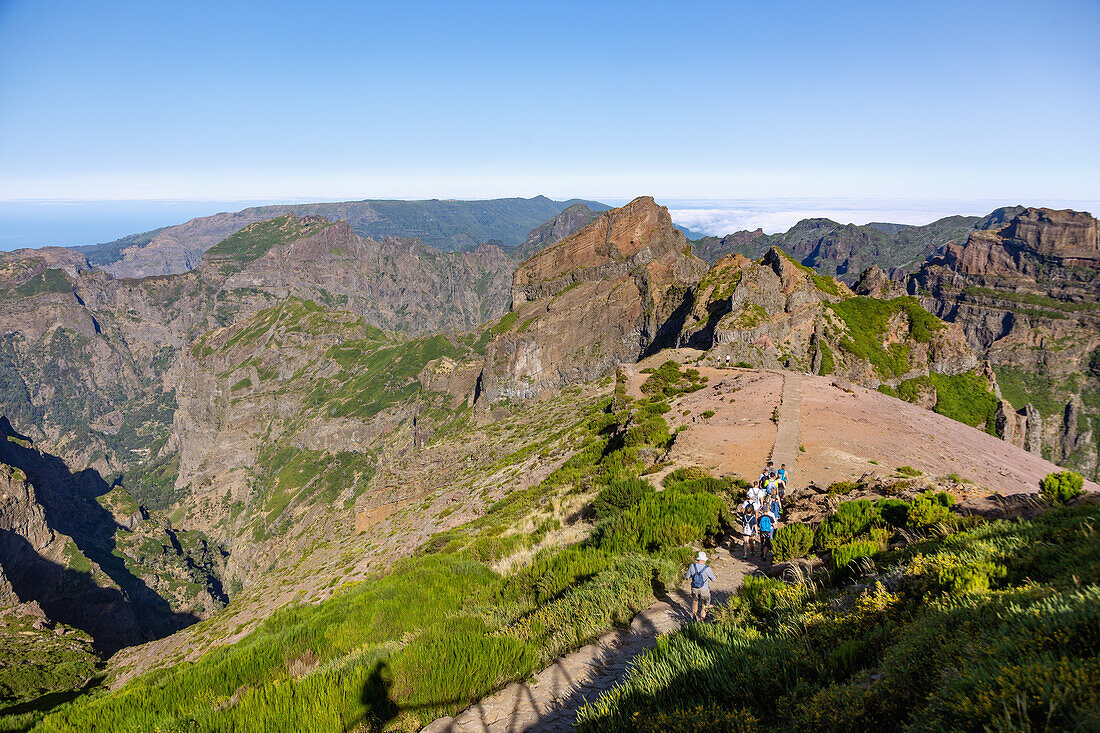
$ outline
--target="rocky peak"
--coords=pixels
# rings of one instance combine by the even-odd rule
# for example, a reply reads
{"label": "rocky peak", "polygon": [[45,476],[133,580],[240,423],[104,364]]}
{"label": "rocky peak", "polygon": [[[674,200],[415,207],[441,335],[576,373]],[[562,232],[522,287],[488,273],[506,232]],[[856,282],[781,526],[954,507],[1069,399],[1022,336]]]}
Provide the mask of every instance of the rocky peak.
{"label": "rocky peak", "polygon": [[706,263],[693,255],[684,234],[675,228],[667,210],[649,197],[641,197],[622,207],[601,213],[592,223],[522,263],[513,275],[512,310],[494,329],[496,336],[488,347],[483,377],[484,395],[491,400],[501,397],[531,398],[550,388],[597,377],[616,368],[620,363],[634,361],[658,343],[675,339],[680,326],[674,317],[685,303],[687,296],[706,271]]}
{"label": "rocky peak", "polygon": [[1070,210],[1054,210],[1042,208],[1028,208],[1015,217],[1003,231],[1003,235],[1018,247],[1026,248],[1041,256],[1059,259],[1065,265],[1077,265],[1100,269],[1100,246],[1097,234],[1097,221],[1089,213]]}
{"label": "rocky peak", "polygon": [[879,266],[872,266],[862,272],[852,289],[855,294],[860,295],[886,299],[892,299],[906,294],[904,285],[892,279]]}
{"label": "rocky peak", "polygon": [[686,237],[676,229],[666,208],[658,205],[651,196],[637,198],[625,206],[601,213],[597,219],[574,234],[528,259],[517,268],[513,277],[513,309],[527,302],[554,295],[576,282],[601,280],[620,276],[671,251],[684,252],[688,247]]}
{"label": "rocky peak", "polygon": [[553,244],[571,235],[596,219],[599,214],[591,209],[584,203],[576,203],[566,208],[562,212],[540,226],[531,231],[524,242],[517,250],[520,257],[528,257]]}
{"label": "rocky peak", "polygon": [[1038,208],[1027,208],[1021,210],[1001,228],[977,230],[971,234],[964,245],[947,245],[942,257],[931,260],[931,264],[945,264],[957,272],[969,275],[1016,276],[1034,276],[1041,263],[1057,266],[1074,266],[1100,269],[1100,245],[1098,241],[1096,220],[1087,212]]}

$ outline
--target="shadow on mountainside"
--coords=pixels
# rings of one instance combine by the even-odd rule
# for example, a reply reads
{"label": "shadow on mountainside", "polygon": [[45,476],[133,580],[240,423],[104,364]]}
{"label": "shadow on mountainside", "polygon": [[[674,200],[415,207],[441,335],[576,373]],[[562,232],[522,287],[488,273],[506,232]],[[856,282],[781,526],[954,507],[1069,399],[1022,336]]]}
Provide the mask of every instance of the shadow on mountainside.
{"label": "shadow on mountainside", "polygon": [[193,614],[173,612],[167,601],[127,568],[122,558],[114,553],[117,524],[113,516],[95,500],[112,488],[96,470],[87,469],[73,474],[60,458],[8,440],[6,436],[19,437],[4,418],[0,424],[0,460],[23,471],[34,488],[38,503],[43,507],[47,524],[52,530],[70,536],[83,555],[96,564],[117,588],[103,587],[96,584],[91,574],[60,566],[40,556],[24,537],[7,530],[0,537],[0,563],[22,602],[37,601],[50,617],[81,629],[92,635],[98,649],[108,656],[123,647],[163,637],[198,621]]}

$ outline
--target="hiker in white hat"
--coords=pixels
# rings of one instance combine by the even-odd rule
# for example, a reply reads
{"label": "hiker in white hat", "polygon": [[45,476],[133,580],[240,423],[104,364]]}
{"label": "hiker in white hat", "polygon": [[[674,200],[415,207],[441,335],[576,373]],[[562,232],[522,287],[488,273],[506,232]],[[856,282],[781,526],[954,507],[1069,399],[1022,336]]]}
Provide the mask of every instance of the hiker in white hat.
{"label": "hiker in white hat", "polygon": [[696,561],[688,568],[686,578],[691,581],[692,619],[700,621],[705,620],[708,606],[710,601],[710,593],[709,584],[717,581],[713,571],[706,563],[708,559],[706,552],[700,551],[697,556]]}

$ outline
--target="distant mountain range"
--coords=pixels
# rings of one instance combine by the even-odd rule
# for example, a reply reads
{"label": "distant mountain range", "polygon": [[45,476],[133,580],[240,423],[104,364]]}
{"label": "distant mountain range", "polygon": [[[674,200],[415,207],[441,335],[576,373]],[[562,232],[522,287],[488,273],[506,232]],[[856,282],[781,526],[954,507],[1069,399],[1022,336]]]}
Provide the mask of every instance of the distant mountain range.
{"label": "distant mountain range", "polygon": [[522,245],[533,230],[572,206],[582,203],[594,212],[611,208],[602,203],[575,199],[555,201],[543,196],[528,199],[516,198],[469,201],[447,200],[372,200],[251,207],[235,212],[196,218],[183,223],[127,236],[111,242],[73,248],[84,254],[90,263],[116,277],[138,277],[184,273],[197,266],[204,252],[230,235],[251,224],[290,213],[299,216],[320,215],[332,221],[346,220],[355,234],[378,240],[388,237],[415,238],[444,252],[467,252],[484,243],[498,244],[507,250]]}
{"label": "distant mountain range", "polygon": [[724,255],[738,253],[753,259],[759,258],[771,247],[779,247],[799,260],[801,264],[851,283],[868,267],[875,264],[897,279],[918,268],[923,261],[947,244],[964,242],[972,231],[1001,227],[1024,209],[1020,206],[999,208],[986,217],[966,216],[950,216],[922,226],[875,222],[865,225],[843,224],[824,218],[803,219],[785,233],[766,235],[762,230],[742,231],[720,237],[706,237],[693,242],[697,255],[712,263]]}

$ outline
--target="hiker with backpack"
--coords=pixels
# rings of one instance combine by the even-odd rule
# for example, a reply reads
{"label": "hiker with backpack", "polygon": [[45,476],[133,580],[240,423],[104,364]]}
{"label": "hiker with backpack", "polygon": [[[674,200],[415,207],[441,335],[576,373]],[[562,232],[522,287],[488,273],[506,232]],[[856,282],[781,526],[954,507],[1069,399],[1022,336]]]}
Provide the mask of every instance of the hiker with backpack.
{"label": "hiker with backpack", "polygon": [[751,501],[747,501],[741,508],[741,533],[743,548],[743,558],[747,559],[750,553],[753,552],[753,542],[756,531],[756,511],[755,506]]}
{"label": "hiker with backpack", "polygon": [[691,583],[691,589],[692,607],[691,611],[693,620],[701,621],[705,620],[708,606],[710,602],[710,590],[709,586],[711,582],[716,582],[716,577],[712,569],[706,564],[708,559],[705,552],[700,551],[696,558],[696,562],[689,566],[686,577]]}
{"label": "hiker with backpack", "polygon": [[761,561],[774,557],[772,551],[772,541],[775,529],[776,518],[771,511],[767,511],[759,518],[758,523],[760,537],[761,555]]}

